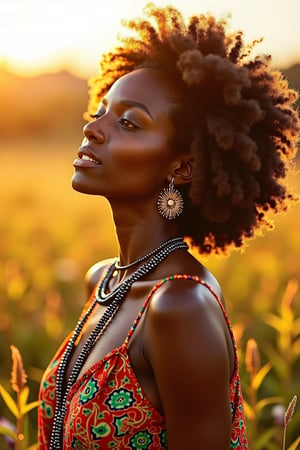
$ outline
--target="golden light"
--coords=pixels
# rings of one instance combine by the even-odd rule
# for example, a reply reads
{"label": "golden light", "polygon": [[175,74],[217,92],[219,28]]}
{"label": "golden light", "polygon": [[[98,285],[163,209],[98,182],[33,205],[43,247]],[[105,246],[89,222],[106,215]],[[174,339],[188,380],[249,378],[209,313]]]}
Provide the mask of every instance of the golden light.
{"label": "golden light", "polygon": [[[54,71],[68,69],[83,76],[87,76],[97,70],[97,62],[102,51],[108,50],[115,41],[120,25],[121,19],[139,15],[147,0],[131,0],[127,2],[123,0],[50,0],[0,0],[0,62],[15,72],[32,75],[45,71]],[[282,67],[300,60],[300,28],[297,23],[300,13],[300,0],[290,0],[286,3],[279,0],[252,0],[248,2],[240,0],[204,0],[200,2],[196,0],[158,0],[156,4],[163,5],[171,3],[181,9],[187,15],[197,12],[211,12],[219,17],[231,13],[232,17],[230,22],[233,29],[242,29],[249,40],[264,37],[264,42],[259,47],[259,51],[271,53],[276,64]]]}

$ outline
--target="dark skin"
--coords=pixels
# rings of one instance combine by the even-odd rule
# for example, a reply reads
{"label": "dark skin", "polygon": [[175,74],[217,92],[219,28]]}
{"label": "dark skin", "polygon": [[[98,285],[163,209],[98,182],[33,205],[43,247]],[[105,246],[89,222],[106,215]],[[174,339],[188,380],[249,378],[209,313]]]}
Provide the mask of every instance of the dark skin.
{"label": "dark skin", "polygon": [[[172,178],[177,187],[191,181],[193,169],[193,161],[190,153],[174,154],[171,142],[175,132],[170,116],[172,93],[170,85],[161,73],[152,69],[139,69],[119,79],[100,104],[95,119],[84,127],[84,140],[74,167],[73,187],[80,192],[106,196],[112,209],[120,251],[120,264],[126,264],[145,254],[166,240],[179,234],[176,220],[168,221],[157,212],[156,202],[159,194]],[[229,396],[229,382],[234,370],[234,352],[229,332],[219,305],[214,297],[205,287],[186,280],[177,280],[165,284],[154,294],[148,308],[135,332],[128,348],[129,357],[135,374],[146,396],[156,409],[165,415],[169,449],[229,450],[230,444],[231,420]],[[180,273],[197,275],[209,284],[222,299],[222,294],[218,283],[205,267],[186,250],[178,250],[172,253],[149,274],[134,284],[114,319],[95,346],[84,364],[80,376],[106,354],[122,344],[136,316],[150,291],[160,279],[171,274]],[[69,372],[88,335],[103,313],[105,307],[99,304],[85,329],[68,367]],[[88,289],[92,291],[109,261],[105,261],[92,267],[87,275]],[[134,271],[134,267],[127,270],[118,270],[110,281],[110,290]]]}

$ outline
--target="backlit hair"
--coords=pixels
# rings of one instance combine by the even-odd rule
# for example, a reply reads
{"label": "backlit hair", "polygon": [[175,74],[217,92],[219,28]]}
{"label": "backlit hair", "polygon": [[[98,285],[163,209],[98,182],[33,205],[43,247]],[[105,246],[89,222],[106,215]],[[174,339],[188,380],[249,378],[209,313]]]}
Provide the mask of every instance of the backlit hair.
{"label": "backlit hair", "polygon": [[190,185],[180,186],[185,202],[184,212],[180,218],[180,231],[201,253],[224,252],[232,246],[241,247],[247,238],[252,237],[261,226],[270,226],[267,216],[268,211],[278,212],[285,210],[294,197],[288,190],[284,182],[291,162],[296,154],[299,131],[299,118],[294,106],[297,96],[279,71],[271,68],[271,57],[263,55],[250,58],[254,43],[245,45],[242,31],[228,33],[226,19],[218,20],[210,15],[191,16],[186,22],[178,10],[172,7],[158,7],[149,3],[144,11],[145,17],[124,23],[131,30],[127,37],[120,37],[120,45],[101,57],[99,75],[91,80],[90,101],[89,109],[93,112],[98,102],[119,77],[140,67],[153,67],[164,72],[177,91],[180,104],[171,115],[176,127],[176,145],[181,147],[181,151],[192,151],[195,161],[193,178]]}

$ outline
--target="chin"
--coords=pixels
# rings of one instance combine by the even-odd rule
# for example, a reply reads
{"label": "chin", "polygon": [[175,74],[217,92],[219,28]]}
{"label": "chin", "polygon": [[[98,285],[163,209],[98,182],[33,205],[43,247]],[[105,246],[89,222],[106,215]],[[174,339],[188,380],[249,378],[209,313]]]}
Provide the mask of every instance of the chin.
{"label": "chin", "polygon": [[73,189],[78,192],[86,194],[95,195],[95,193],[92,189],[88,187],[86,183],[82,182],[82,180],[78,179],[78,178],[75,173],[74,176],[72,178],[71,184]]}
{"label": "chin", "polygon": [[72,178],[71,181],[71,185],[74,190],[80,193],[97,196],[105,196],[105,194],[100,190],[98,186],[96,186],[90,182],[90,181],[83,177],[79,176],[75,173]]}

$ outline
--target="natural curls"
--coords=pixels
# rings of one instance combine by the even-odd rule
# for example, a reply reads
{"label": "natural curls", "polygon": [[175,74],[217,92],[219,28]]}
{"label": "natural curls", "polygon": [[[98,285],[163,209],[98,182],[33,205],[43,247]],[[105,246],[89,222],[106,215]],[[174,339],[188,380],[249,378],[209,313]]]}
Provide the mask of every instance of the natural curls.
{"label": "natural curls", "polygon": [[180,232],[185,236],[203,253],[226,251],[232,246],[239,247],[262,226],[271,226],[267,217],[268,211],[278,212],[285,210],[294,197],[288,190],[285,180],[291,164],[296,154],[299,135],[299,117],[294,106],[298,94],[290,88],[281,73],[272,69],[270,56],[261,55],[251,58],[251,53],[256,42],[245,44],[242,31],[228,33],[225,19],[218,20],[210,15],[196,15],[185,21],[178,9],[171,7],[157,7],[150,3],[144,10],[145,17],[127,22],[126,26],[131,30],[130,37],[120,37],[120,45],[102,57],[100,63],[100,74],[91,80],[90,106],[92,110],[115,80],[126,73],[141,67],[150,67],[164,72],[174,93],[174,106],[170,114],[175,126],[174,151],[191,151],[195,162],[192,183],[180,188],[184,197],[185,209],[179,220]]}

